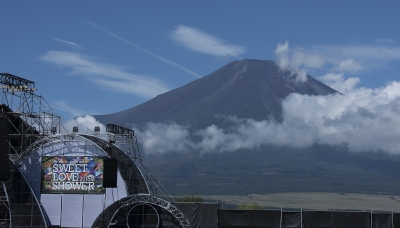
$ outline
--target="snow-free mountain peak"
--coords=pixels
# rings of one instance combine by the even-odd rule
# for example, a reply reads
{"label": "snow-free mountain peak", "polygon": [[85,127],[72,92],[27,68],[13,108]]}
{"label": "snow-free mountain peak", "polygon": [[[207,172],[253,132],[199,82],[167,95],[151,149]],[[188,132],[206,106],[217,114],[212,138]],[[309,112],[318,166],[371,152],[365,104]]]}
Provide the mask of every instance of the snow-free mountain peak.
{"label": "snow-free mountain peak", "polygon": [[297,82],[292,72],[281,70],[275,62],[268,60],[245,59],[232,62],[210,74],[183,86],[160,95],[144,103],[126,110],[112,114],[95,116],[101,123],[113,123],[128,127],[141,126],[148,122],[173,122],[188,126],[193,129],[203,128],[212,124],[218,125],[221,116],[235,116],[239,118],[249,118],[257,120],[264,120],[272,117],[279,121],[282,117],[281,100],[291,93],[314,95],[327,95],[337,92],[331,88],[309,76],[307,82]]}

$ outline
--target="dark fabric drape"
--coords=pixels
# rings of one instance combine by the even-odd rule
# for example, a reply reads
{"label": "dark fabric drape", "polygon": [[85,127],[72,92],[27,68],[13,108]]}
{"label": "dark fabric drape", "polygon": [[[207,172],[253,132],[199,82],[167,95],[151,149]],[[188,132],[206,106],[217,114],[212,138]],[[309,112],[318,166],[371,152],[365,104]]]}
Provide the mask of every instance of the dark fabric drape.
{"label": "dark fabric drape", "polygon": [[393,214],[394,228],[396,228],[400,227],[400,213],[395,213]]}
{"label": "dark fabric drape", "polygon": [[338,212],[316,211],[303,211],[303,227],[306,228],[338,228],[362,228],[371,227],[371,217],[370,219],[371,214],[368,212]]}
{"label": "dark fabric drape", "polygon": [[281,211],[255,210],[218,210],[218,218],[219,228],[265,228],[280,227],[280,221]]}
{"label": "dark fabric drape", "polygon": [[392,228],[392,214],[373,214],[372,217],[372,227],[375,228]]}
{"label": "dark fabric drape", "polygon": [[219,206],[218,204],[195,203],[173,203],[186,217],[189,221],[190,223],[192,228],[216,228],[217,226],[217,213]]}
{"label": "dark fabric drape", "polygon": [[301,228],[301,212],[283,212],[282,215],[282,228]]}
{"label": "dark fabric drape", "polygon": [[273,228],[302,228],[371,228],[393,228],[400,227],[400,213],[394,213],[392,218],[392,213],[372,213],[372,219],[370,212],[356,212],[334,211],[320,211],[286,212],[278,210],[227,210],[219,209],[218,204],[190,203],[173,203],[187,217],[193,228]]}

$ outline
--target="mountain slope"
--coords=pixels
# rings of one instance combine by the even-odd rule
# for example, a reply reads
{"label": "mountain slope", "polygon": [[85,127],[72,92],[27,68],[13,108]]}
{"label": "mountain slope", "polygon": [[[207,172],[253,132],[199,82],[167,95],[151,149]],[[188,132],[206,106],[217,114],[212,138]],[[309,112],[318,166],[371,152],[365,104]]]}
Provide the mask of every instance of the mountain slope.
{"label": "mountain slope", "polygon": [[216,115],[233,116],[240,118],[251,118],[257,120],[264,120],[268,118],[272,115],[276,120],[281,120],[281,107],[280,103],[289,93],[295,93],[313,95],[325,95],[337,92],[320,82],[309,76],[307,82],[301,83],[297,82],[290,76],[290,72],[282,71],[273,61],[263,60],[254,60],[246,59],[241,61],[236,61],[226,65],[213,73],[179,88],[160,95],[142,104],[120,112],[112,114],[95,116],[101,123],[113,123],[129,127],[133,125],[140,126],[148,122],[175,122],[179,124],[188,125],[194,129],[203,128],[217,122]]}
{"label": "mountain slope", "polygon": [[[241,149],[233,152],[199,154],[195,149],[189,148],[183,153],[166,153],[161,155],[156,153],[144,156],[144,163],[173,195],[202,194],[262,194],[274,192],[352,192],[400,194],[400,157],[371,153],[352,153],[344,146],[328,146],[314,145],[308,148],[279,147],[263,145],[252,150]],[[189,130],[195,131],[214,124],[221,128],[230,126],[217,115],[233,116],[258,120],[265,120],[272,116],[275,120],[282,121],[282,112],[281,101],[291,93],[314,95],[326,95],[338,92],[309,76],[307,81],[302,83],[296,82],[291,72],[283,71],[272,61],[246,59],[241,61],[235,61],[204,77],[179,88],[160,95],[142,104],[121,112],[95,117],[103,123],[113,123],[128,127],[133,125],[142,126],[149,122],[175,122],[181,125],[190,126]]]}

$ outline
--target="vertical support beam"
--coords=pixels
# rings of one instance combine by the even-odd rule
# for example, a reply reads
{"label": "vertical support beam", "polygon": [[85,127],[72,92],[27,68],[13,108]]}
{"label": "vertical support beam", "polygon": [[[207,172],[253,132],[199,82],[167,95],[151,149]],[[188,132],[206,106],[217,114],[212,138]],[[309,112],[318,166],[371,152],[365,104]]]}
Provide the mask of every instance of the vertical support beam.
{"label": "vertical support beam", "polygon": [[392,224],[391,228],[394,228],[394,214],[392,209],[392,214],[391,218],[392,217],[391,219],[392,221],[391,220]]}
{"label": "vertical support beam", "polygon": [[82,199],[82,227],[84,227],[84,201],[85,203],[84,195],[86,194],[82,194],[83,198]]}
{"label": "vertical support beam", "polygon": [[10,228],[12,228],[12,213],[10,205],[10,201],[6,187],[5,183],[4,182],[0,182],[2,183],[2,187],[5,195],[6,196],[7,204],[8,214],[9,218],[9,222]]}
{"label": "vertical support beam", "polygon": [[60,228],[62,225],[62,215],[63,212],[62,208],[63,210],[62,203],[63,194],[61,194],[60,201],[60,217],[59,215],[60,219]]}
{"label": "vertical support beam", "polygon": [[370,227],[372,228],[373,226],[373,221],[372,217],[373,217],[372,213],[372,209],[371,208],[370,215],[370,223],[371,223]]}
{"label": "vertical support beam", "polygon": [[301,228],[303,228],[303,211],[301,206]]}

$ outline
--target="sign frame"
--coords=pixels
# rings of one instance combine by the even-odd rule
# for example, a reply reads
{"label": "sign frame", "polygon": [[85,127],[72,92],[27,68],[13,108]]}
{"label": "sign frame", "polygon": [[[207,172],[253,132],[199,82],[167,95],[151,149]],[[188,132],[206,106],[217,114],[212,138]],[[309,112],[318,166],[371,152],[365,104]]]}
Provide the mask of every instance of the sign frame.
{"label": "sign frame", "polygon": [[103,181],[104,157],[94,156],[43,156],[41,162],[41,194],[104,194],[106,189],[103,186]]}

